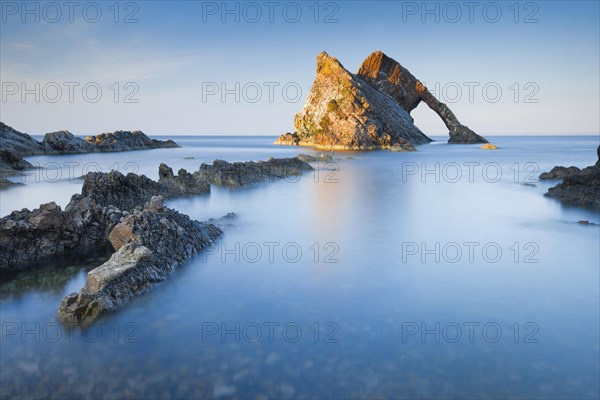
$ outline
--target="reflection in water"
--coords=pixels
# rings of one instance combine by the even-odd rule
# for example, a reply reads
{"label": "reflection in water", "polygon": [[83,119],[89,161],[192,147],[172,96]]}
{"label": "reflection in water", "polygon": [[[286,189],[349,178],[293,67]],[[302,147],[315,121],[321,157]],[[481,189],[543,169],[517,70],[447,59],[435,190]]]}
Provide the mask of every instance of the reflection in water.
{"label": "reflection in water", "polygon": [[[69,282],[74,280],[85,282],[85,274],[92,269],[100,265],[106,261],[109,257],[100,257],[102,258],[90,259],[76,265],[69,265],[65,266],[55,265],[51,267],[44,267],[31,271],[14,273],[9,275],[3,274],[0,283],[0,299],[20,298],[30,293],[46,293],[49,295],[59,295],[65,291]],[[83,274],[83,279],[75,277],[79,274]]]}

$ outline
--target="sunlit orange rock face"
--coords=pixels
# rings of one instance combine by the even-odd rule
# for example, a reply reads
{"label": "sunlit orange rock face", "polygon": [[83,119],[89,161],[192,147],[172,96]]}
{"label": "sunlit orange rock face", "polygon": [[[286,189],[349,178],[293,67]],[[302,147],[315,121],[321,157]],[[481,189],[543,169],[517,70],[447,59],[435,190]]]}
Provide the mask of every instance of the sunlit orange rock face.
{"label": "sunlit orange rock face", "polygon": [[316,77],[302,111],[295,116],[294,121],[295,132],[282,135],[275,143],[286,145],[303,145],[335,150],[357,150],[390,149],[398,151],[407,151],[414,150],[414,146],[430,142],[429,138],[414,125],[410,112],[422,101],[439,114],[450,131],[450,143],[486,143],[486,140],[459,123],[454,115],[445,104],[439,102],[427,89],[423,84],[397,62],[379,51],[372,54],[364,61],[356,75],[348,72],[337,59],[323,52],[317,56]]}
{"label": "sunlit orange rock face", "polygon": [[405,68],[396,61],[380,51],[376,51],[367,57],[358,71],[357,76],[380,91],[390,96],[404,109],[410,113],[422,100],[434,111],[438,114],[449,130],[449,143],[487,143],[486,139],[478,135],[466,126],[461,124],[451,110],[443,103],[436,99],[420,81]]}

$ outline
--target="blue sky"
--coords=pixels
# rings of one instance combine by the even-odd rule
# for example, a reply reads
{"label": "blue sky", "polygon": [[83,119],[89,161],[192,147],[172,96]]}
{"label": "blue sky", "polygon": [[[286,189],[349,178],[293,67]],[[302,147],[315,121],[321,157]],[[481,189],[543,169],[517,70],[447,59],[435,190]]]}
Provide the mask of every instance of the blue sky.
{"label": "blue sky", "polygon": [[[82,135],[120,129],[139,129],[154,135],[209,134],[253,134],[276,135],[293,129],[293,115],[301,109],[315,75],[315,55],[324,50],[337,58],[354,73],[372,51],[381,50],[404,65],[453,109],[459,120],[482,135],[499,134],[597,133],[600,129],[599,29],[599,1],[481,2],[445,2],[313,2],[233,2],[163,1],[118,2],[81,2],[71,11],[65,2],[3,2],[0,35],[0,77],[2,89],[0,120],[24,132],[36,134],[63,129]],[[412,114],[417,125],[428,135],[446,134],[445,126],[423,103]],[[222,98],[222,89],[230,91]]]}

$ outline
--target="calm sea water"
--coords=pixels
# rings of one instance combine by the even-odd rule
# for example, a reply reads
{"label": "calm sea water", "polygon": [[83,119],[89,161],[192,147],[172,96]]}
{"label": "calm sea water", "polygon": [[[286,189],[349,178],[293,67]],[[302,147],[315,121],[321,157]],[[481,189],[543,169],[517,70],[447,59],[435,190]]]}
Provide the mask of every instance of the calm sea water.
{"label": "calm sea water", "polygon": [[[587,166],[595,163],[598,137],[491,137],[499,151],[485,151],[470,145],[447,145],[442,141],[419,147],[416,153],[335,153],[333,162],[314,164],[317,170],[298,179],[283,180],[234,191],[214,187],[210,195],[170,200],[167,205],[200,220],[236,213],[219,244],[177,270],[168,281],[85,330],[62,328],[53,319],[62,297],[83,287],[86,272],[103,260],[20,276],[0,285],[1,354],[0,396],[34,398],[465,398],[599,398],[600,228],[576,223],[581,220],[600,223],[599,213],[565,206],[542,195],[554,182],[537,182],[537,175],[555,165]],[[273,137],[179,137],[180,148],[137,152],[27,158],[47,168],[20,178],[27,184],[0,193],[0,214],[54,200],[63,207],[80,188],[85,171],[117,169],[156,178],[159,163],[195,171],[201,163],[219,158],[231,161],[256,160],[315,152],[310,149],[272,146]]]}

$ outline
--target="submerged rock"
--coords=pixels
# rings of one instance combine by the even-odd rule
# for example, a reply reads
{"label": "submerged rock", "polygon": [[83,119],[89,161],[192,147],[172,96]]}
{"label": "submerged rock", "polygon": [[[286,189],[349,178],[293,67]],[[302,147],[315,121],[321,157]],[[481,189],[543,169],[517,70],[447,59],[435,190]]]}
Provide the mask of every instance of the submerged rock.
{"label": "submerged rock", "polygon": [[302,111],[295,116],[294,121],[295,132],[281,135],[275,143],[285,145],[306,145],[320,148],[349,150],[391,149],[395,151],[413,151],[414,146],[432,141],[414,125],[410,112],[422,101],[438,114],[449,130],[449,143],[487,143],[486,139],[478,135],[466,126],[461,124],[449,108],[434,97],[422,83],[396,61],[378,51],[373,53],[364,61],[356,76],[347,71],[338,60],[323,52],[317,58],[317,75]]}
{"label": "submerged rock", "polygon": [[330,161],[334,158],[331,154],[324,154],[320,154],[316,156],[303,154],[296,155],[298,156],[295,157],[304,162],[311,163],[309,162]]}
{"label": "submerged rock", "polygon": [[[116,251],[107,262],[88,273],[85,285],[80,292],[70,294],[64,298],[57,313],[57,317],[62,323],[88,324],[101,314],[118,308],[127,302],[131,297],[143,293],[157,283],[163,281],[175,267],[187,261],[195,254],[211,245],[223,233],[217,226],[192,220],[187,216],[162,206],[162,198],[154,197],[141,209],[137,209],[114,228],[109,236]],[[114,240],[117,235],[119,240]]]}
{"label": "submerged rock", "polygon": [[555,198],[564,203],[589,208],[600,211],[600,147],[599,145],[597,150],[598,156],[598,160],[595,165],[585,168],[578,173],[573,169],[565,168],[558,170],[556,166],[552,171],[556,173],[564,175],[563,182],[553,187],[549,188],[545,196],[551,197]]}
{"label": "submerged rock", "polygon": [[233,188],[250,185],[278,178],[282,178],[301,175],[303,171],[314,170],[309,164],[297,158],[283,158],[281,159],[271,159],[267,161],[261,161],[237,162],[231,163],[221,160],[216,160],[211,164],[202,164],[197,172],[194,173],[196,180],[207,182],[211,184]]}

